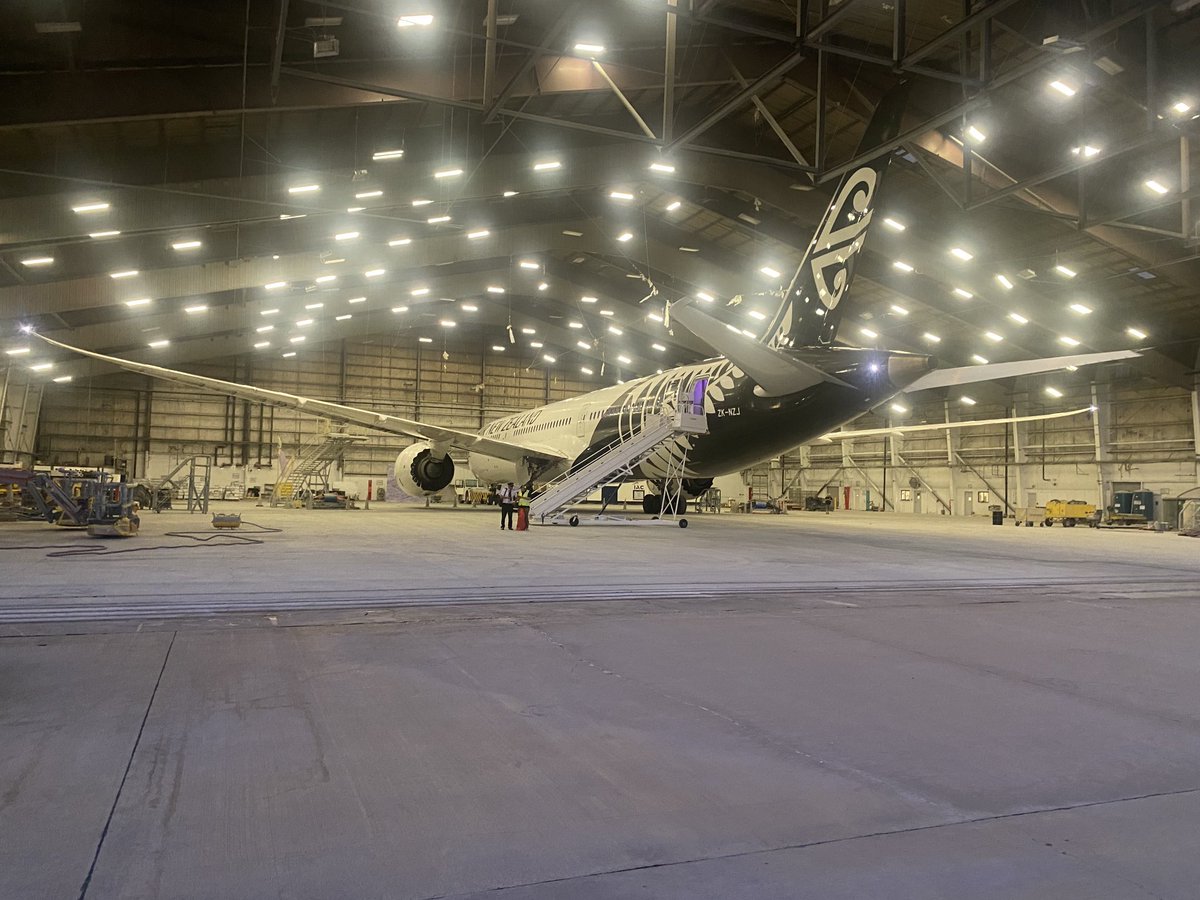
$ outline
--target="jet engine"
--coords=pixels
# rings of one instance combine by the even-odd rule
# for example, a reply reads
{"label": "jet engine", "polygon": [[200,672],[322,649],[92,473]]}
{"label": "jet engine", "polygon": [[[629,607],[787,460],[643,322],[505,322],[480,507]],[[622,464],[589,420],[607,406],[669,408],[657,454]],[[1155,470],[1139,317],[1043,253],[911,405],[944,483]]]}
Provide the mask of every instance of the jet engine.
{"label": "jet engine", "polygon": [[435,494],[447,487],[453,479],[455,470],[454,463],[448,453],[439,456],[429,443],[417,443],[407,448],[398,455],[395,465],[395,478],[400,485],[409,495],[418,496]]}

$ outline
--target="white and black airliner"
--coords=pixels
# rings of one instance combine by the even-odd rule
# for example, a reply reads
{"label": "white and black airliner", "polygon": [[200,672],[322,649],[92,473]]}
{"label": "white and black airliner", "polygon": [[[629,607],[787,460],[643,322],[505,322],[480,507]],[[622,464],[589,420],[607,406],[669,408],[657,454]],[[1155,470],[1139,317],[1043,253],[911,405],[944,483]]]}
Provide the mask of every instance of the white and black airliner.
{"label": "white and black airliner", "polygon": [[[456,471],[450,450],[466,450],[472,474],[485,483],[543,484],[617,439],[637,432],[645,415],[659,412],[667,400],[703,379],[708,433],[679,436],[639,464],[629,477],[661,484],[673,460],[687,450],[683,489],[692,496],[707,490],[714,477],[742,469],[824,436],[847,438],[874,432],[834,431],[902,392],[1010,377],[1136,356],[1131,350],[937,370],[934,358],[922,354],[834,345],[858,258],[872,221],[880,184],[892,155],[886,154],[844,176],[787,290],[779,292],[777,307],[761,337],[751,338],[686,302],[673,304],[669,314],[722,355],[495,420],[476,432],[444,427],[368,410],[183,372],[88,351],[37,335],[44,342],[137,372],[247,400],[296,409],[343,423],[418,439],[396,457],[397,482],[413,496],[436,494],[450,484]],[[899,133],[905,90],[891,92],[877,109],[862,138],[862,147],[880,146]],[[659,499],[650,494],[648,509]]]}

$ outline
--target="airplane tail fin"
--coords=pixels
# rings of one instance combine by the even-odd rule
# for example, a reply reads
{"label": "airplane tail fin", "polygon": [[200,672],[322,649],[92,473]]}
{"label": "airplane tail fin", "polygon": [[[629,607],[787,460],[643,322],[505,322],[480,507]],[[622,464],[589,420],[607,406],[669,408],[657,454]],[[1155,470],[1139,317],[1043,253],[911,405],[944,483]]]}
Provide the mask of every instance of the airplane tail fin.
{"label": "airplane tail fin", "polygon": [[[875,159],[847,173],[843,178],[807,249],[782,302],[763,339],[774,348],[830,345],[833,341],[845,307],[841,305],[853,278],[857,259],[873,217],[877,191],[892,154],[884,153]],[[860,141],[859,153],[884,143],[898,136],[911,84],[903,82],[886,94],[875,110]]]}

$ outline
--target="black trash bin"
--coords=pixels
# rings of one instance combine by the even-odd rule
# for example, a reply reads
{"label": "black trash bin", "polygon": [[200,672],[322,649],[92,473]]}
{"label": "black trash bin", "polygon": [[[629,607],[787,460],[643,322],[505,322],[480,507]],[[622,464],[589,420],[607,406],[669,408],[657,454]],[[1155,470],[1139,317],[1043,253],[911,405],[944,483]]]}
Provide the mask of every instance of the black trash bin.
{"label": "black trash bin", "polygon": [[1003,525],[1004,514],[1002,509],[994,509],[992,512],[992,525]]}

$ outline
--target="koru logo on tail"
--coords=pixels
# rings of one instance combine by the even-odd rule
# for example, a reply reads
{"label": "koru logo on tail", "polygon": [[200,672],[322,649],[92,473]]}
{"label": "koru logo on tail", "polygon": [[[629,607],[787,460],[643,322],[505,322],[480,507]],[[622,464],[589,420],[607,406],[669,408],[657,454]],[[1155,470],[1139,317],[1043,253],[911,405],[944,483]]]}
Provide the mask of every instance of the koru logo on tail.
{"label": "koru logo on tail", "polygon": [[847,181],[831,206],[830,211],[814,239],[812,260],[810,264],[815,286],[822,304],[831,312],[838,305],[848,285],[850,262],[863,246],[865,232],[871,221],[873,213],[873,201],[878,175],[874,168],[864,167],[855,172]]}

